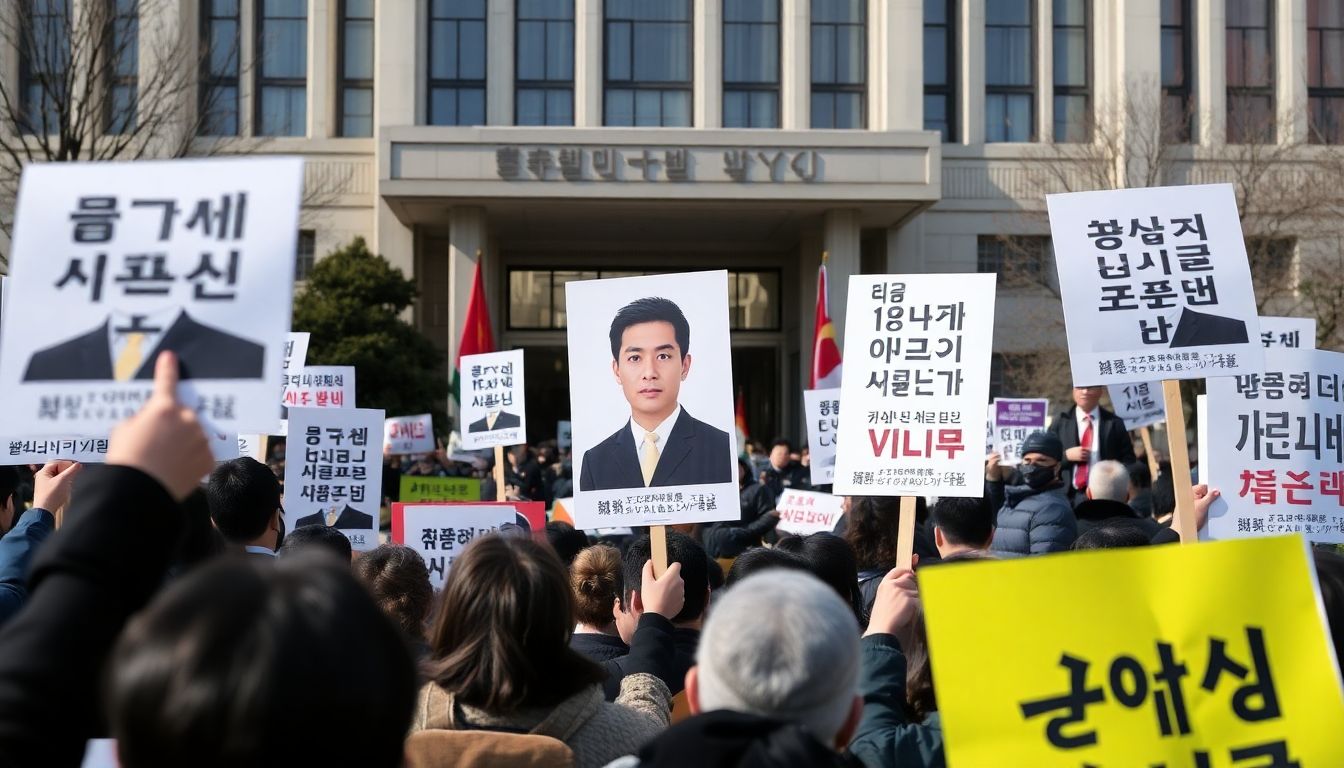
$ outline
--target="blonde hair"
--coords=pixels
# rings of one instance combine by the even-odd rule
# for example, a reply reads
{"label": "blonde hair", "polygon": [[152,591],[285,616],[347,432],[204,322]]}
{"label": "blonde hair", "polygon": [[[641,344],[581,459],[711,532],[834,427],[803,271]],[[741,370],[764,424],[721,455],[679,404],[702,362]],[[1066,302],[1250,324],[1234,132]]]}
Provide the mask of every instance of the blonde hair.
{"label": "blonde hair", "polygon": [[604,627],[613,621],[613,603],[620,594],[622,560],[619,550],[609,545],[596,545],[584,549],[577,554],[570,567],[570,586],[575,599],[575,614],[578,622],[594,627]]}

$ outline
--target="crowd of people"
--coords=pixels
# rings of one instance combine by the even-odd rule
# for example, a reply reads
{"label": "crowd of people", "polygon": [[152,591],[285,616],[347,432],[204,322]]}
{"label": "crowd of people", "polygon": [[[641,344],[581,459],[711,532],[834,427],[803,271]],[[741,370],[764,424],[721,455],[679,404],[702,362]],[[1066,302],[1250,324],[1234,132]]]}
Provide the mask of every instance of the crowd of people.
{"label": "crowd of people", "polygon": [[[779,532],[776,501],[785,488],[809,488],[806,456],[784,439],[741,458],[741,517],[725,523],[672,527],[667,533],[667,568],[656,574],[652,539],[642,531],[599,540],[558,521],[537,532],[516,528],[476,539],[457,557],[437,595],[419,554],[393,543],[354,556],[344,534],[319,524],[286,531],[282,488],[273,468],[246,457],[215,465],[195,413],[176,400],[177,361],[167,352],[158,359],[153,398],[112,433],[105,466],[52,462],[31,476],[31,509],[17,469],[0,473],[0,765],[78,766],[91,739],[112,738],[120,766],[617,766],[941,766],[945,747],[916,570],[895,568],[900,514],[894,497],[849,498],[837,530],[798,537]],[[977,567],[976,561],[1085,549],[1158,545],[1177,540],[1169,521],[1176,502],[1168,466],[1154,478],[1119,447],[1115,424],[1104,430],[1089,388],[1079,388],[1063,429],[1033,433],[1023,445],[1021,466],[1009,469],[989,455],[982,498],[942,498],[917,505],[916,568]],[[513,495],[559,499],[571,474],[563,452],[513,450],[508,481]],[[1318,548],[1315,563],[1338,657],[1344,659],[1344,557]],[[1218,492],[1196,485],[1192,502],[1201,519]]]}

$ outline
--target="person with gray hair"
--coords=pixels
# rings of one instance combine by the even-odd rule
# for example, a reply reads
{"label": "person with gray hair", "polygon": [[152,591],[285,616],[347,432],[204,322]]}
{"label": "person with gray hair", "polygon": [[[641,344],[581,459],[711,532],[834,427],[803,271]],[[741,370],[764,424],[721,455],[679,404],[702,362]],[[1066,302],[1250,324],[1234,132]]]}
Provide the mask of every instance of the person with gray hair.
{"label": "person with gray hair", "polygon": [[1127,503],[1130,497],[1130,477],[1127,467],[1118,461],[1107,460],[1096,462],[1090,470],[1084,499],[1074,509],[1080,537],[1098,528],[1132,527],[1149,540],[1158,533],[1160,526],[1151,519],[1139,514]]}
{"label": "person with gray hair", "polygon": [[1087,483],[1087,499],[1104,500],[1126,503],[1129,499],[1129,473],[1125,466],[1118,461],[1108,460],[1098,462],[1091,468]]}
{"label": "person with gray hair", "polygon": [[697,765],[702,766],[736,766],[749,759],[752,766],[853,766],[852,758],[840,754],[857,727],[864,703],[859,695],[859,630],[852,611],[831,588],[806,572],[776,569],[748,577],[732,587],[714,605],[701,636],[695,666],[686,675],[686,691],[693,716],[646,744],[638,753],[609,764],[609,768]]}

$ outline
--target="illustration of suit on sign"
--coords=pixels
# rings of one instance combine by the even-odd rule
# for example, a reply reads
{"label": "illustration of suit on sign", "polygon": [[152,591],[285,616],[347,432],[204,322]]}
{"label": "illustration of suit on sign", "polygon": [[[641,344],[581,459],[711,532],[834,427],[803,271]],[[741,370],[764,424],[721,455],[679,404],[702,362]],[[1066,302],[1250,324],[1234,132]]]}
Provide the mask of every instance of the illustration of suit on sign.
{"label": "illustration of suit on sign", "polygon": [[[339,512],[329,526],[338,529],[346,529],[365,530],[373,527],[373,519],[371,515],[360,511],[346,504]],[[331,515],[336,513],[336,506],[329,511],[315,513],[301,518],[295,523],[296,528],[313,525],[327,525]]]}
{"label": "illustration of suit on sign", "polygon": [[488,415],[470,424],[468,431],[471,433],[518,428],[521,423],[520,416],[504,411],[499,411],[495,416],[492,424]]}

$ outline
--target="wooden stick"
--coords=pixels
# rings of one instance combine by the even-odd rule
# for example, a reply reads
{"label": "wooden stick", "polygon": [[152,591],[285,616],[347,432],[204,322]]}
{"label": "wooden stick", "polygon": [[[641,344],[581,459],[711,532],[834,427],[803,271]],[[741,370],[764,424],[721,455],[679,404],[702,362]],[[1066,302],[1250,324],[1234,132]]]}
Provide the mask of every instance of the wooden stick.
{"label": "wooden stick", "polygon": [[504,462],[504,448],[501,444],[494,447],[494,458],[495,462],[494,471],[494,477],[496,484],[496,501],[502,502],[506,500]]}
{"label": "wooden stick", "polygon": [[653,564],[653,570],[655,579],[661,577],[668,567],[667,528],[663,525],[650,526],[651,552]]}
{"label": "wooden stick", "polygon": [[897,568],[912,569],[913,555],[914,531],[916,523],[916,498],[912,496],[902,496],[900,500],[897,546]]}
{"label": "wooden stick", "polygon": [[1172,523],[1174,529],[1178,532],[1182,544],[1197,542],[1198,533],[1193,506],[1192,483],[1182,399],[1179,380],[1163,380],[1163,389],[1173,485],[1176,507]]}
{"label": "wooden stick", "polygon": [[1150,472],[1150,482],[1155,481],[1159,472],[1158,464],[1153,450],[1149,425],[1140,428],[1140,432],[1145,451]]}
{"label": "wooden stick", "polygon": [[259,435],[260,445],[259,452],[261,457],[260,462],[264,464],[267,464],[269,460],[269,454],[268,452],[270,440],[270,435]]}

